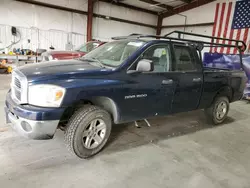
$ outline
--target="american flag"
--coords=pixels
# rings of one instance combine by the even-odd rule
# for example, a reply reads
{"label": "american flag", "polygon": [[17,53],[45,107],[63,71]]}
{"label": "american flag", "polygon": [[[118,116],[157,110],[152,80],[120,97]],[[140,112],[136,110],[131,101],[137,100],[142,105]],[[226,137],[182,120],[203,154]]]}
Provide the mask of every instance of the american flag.
{"label": "american flag", "polygon": [[[250,31],[249,33],[250,27],[250,1],[248,0],[244,0],[240,1],[233,2],[217,3],[216,5],[216,9],[215,13],[214,24],[212,34],[215,37],[227,38],[232,39],[240,40],[244,41],[247,45],[247,49],[244,53],[250,53]],[[220,47],[211,47],[210,52],[224,53],[229,54],[234,54],[239,53],[237,49],[238,48]],[[215,41],[220,43],[227,44],[232,44],[231,42],[227,42],[218,40]]]}

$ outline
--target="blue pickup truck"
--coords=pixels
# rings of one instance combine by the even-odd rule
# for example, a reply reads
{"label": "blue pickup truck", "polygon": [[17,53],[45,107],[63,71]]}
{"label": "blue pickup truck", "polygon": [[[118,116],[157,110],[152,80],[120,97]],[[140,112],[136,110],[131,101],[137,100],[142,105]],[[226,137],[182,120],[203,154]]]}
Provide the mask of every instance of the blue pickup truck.
{"label": "blue pickup truck", "polygon": [[[204,109],[207,118],[211,123],[218,124],[222,123],[227,116],[230,103],[241,99],[247,79],[243,70],[228,70],[203,67],[202,62],[201,51],[205,45],[221,46],[226,44],[209,43],[202,41],[184,39],[180,37],[134,35],[127,37],[116,37],[113,42],[105,44],[79,59],[58,61],[24,66],[14,70],[12,76],[11,88],[6,97],[6,107],[5,107],[7,122],[11,123],[12,127],[22,135],[31,139],[51,139],[59,128],[65,131],[65,142],[69,149],[80,158],[88,158],[99,152],[107,142],[113,125],[160,116],[200,109]],[[231,41],[236,43],[227,46],[236,47],[241,51],[245,44],[241,41]],[[180,35],[189,33],[175,32]]]}

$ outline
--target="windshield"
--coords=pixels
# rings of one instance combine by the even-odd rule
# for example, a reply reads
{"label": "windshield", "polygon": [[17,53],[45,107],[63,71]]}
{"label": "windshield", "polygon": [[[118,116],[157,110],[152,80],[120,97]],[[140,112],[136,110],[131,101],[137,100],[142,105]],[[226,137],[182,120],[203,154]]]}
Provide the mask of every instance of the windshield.
{"label": "windshield", "polygon": [[88,43],[81,45],[76,48],[75,47],[75,51],[78,51],[87,53],[91,51],[95,48],[99,46],[101,44],[97,42],[88,42]]}
{"label": "windshield", "polygon": [[110,42],[94,50],[83,57],[83,59],[95,59],[104,65],[110,66],[112,67],[116,67],[118,66],[138,49],[144,44],[146,43],[142,41],[113,41],[115,42]]}

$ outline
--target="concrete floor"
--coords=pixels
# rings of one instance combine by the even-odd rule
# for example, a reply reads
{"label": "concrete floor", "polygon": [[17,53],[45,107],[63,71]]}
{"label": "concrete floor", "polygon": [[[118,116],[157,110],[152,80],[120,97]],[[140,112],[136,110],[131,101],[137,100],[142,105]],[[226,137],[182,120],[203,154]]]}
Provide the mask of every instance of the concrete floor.
{"label": "concrete floor", "polygon": [[58,131],[54,139],[46,141],[40,141],[28,140],[19,136],[4,124],[5,119],[3,114],[4,98],[9,86],[10,76],[2,75],[0,77],[0,187],[20,187],[31,188],[38,187],[55,188],[60,187],[115,188],[139,187],[148,188],[160,187],[177,188],[181,187],[192,188],[245,188],[250,187],[250,115],[250,104],[244,101],[237,102],[232,104],[228,119],[223,125],[215,127],[207,124],[202,111],[190,112],[162,118],[149,120],[153,127],[146,127],[142,121],[142,128],[136,128],[131,124],[122,125],[114,127],[111,140],[106,148],[94,158],[87,160],[81,160],[71,155],[64,146],[63,139],[63,132]]}

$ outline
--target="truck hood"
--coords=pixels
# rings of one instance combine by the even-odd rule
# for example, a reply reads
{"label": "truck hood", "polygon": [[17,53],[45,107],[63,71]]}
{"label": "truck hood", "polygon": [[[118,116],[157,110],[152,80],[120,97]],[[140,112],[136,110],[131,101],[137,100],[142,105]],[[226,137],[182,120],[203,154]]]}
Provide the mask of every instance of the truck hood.
{"label": "truck hood", "polygon": [[70,76],[78,74],[98,74],[107,71],[111,69],[108,69],[102,68],[94,65],[89,63],[90,62],[79,60],[60,60],[56,61],[52,61],[35,64],[27,65],[18,68],[27,78],[30,81],[39,79],[50,79],[57,78],[61,76]]}

